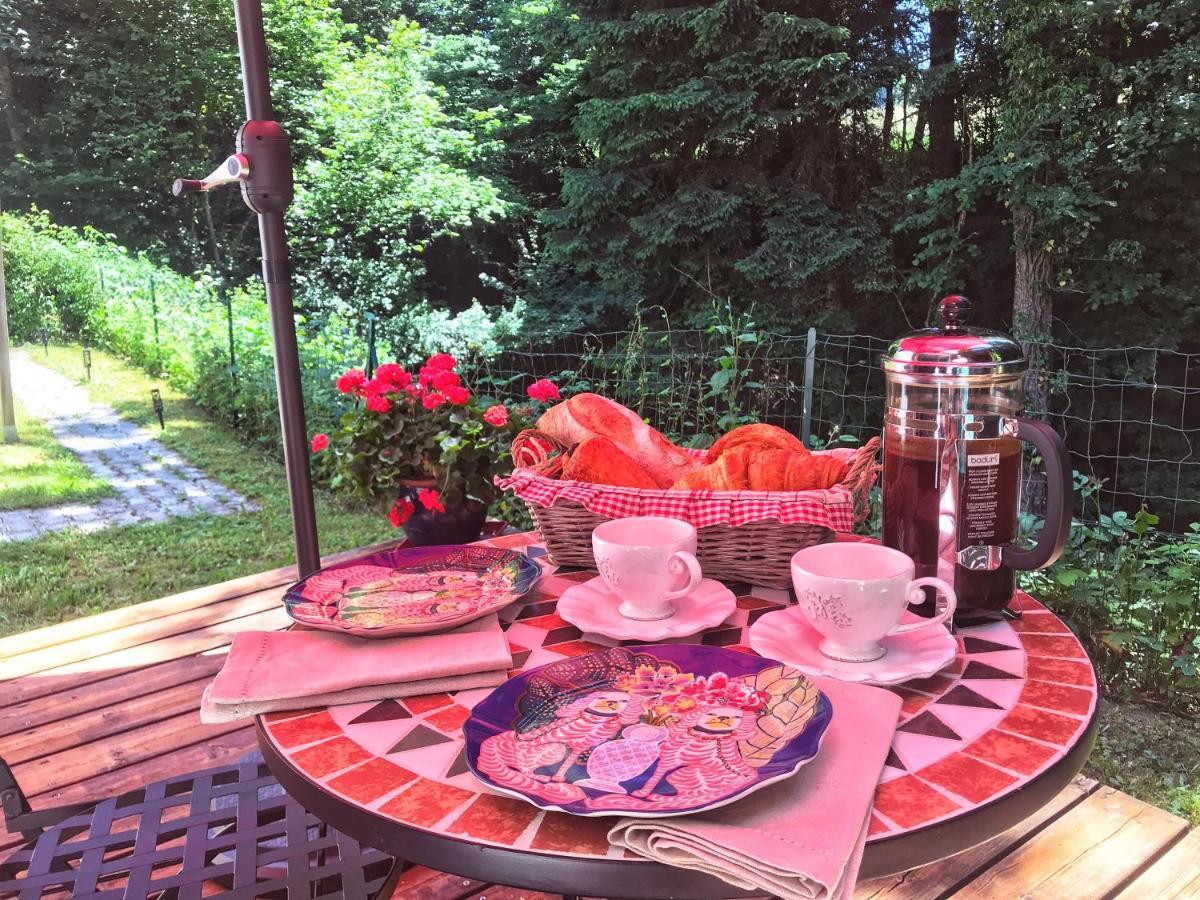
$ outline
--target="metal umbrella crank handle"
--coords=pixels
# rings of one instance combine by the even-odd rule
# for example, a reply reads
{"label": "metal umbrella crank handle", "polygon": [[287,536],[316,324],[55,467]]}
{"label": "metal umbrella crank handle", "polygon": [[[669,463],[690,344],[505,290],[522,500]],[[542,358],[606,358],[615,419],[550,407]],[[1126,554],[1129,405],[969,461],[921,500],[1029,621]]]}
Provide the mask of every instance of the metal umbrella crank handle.
{"label": "metal umbrella crank handle", "polygon": [[176,196],[191,193],[207,191],[220,186],[246,180],[250,177],[250,161],[243,153],[236,153],[228,158],[204,179],[176,179],[172,186],[172,193]]}

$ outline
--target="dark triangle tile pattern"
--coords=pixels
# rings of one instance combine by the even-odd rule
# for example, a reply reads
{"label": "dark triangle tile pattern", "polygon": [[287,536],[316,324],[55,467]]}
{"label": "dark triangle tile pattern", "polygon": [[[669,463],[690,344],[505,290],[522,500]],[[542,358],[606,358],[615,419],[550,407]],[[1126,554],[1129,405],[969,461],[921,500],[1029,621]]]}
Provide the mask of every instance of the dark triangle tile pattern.
{"label": "dark triangle tile pattern", "polygon": [[411,718],[411,713],[395,700],[391,699],[385,699],[363,713],[351,720],[350,724],[359,724],[389,721],[398,719]]}
{"label": "dark triangle tile pattern", "polygon": [[936,701],[940,704],[996,709],[1003,709],[1003,707],[966,686],[960,683]]}
{"label": "dark triangle tile pattern", "polygon": [[963,679],[1005,679],[1020,680],[1021,676],[972,659],[968,664],[966,668],[959,678]]}
{"label": "dark triangle tile pattern", "polygon": [[446,742],[451,739],[419,723],[415,728],[388,751],[389,754],[422,748]]}
{"label": "dark triangle tile pattern", "polygon": [[964,636],[963,640],[964,650],[968,655],[973,654],[1016,650],[1020,648],[976,637],[968,636]]}
{"label": "dark triangle tile pattern", "polygon": [[466,759],[465,747],[458,754],[446,773],[446,777],[453,777],[470,771]]}
{"label": "dark triangle tile pattern", "polygon": [[889,748],[887,757],[885,761],[885,765],[907,772],[907,768],[895,753],[894,749]]}
{"label": "dark triangle tile pattern", "polygon": [[913,718],[898,727],[898,731],[946,739],[956,741],[962,741],[961,737],[932,713],[926,711]]}

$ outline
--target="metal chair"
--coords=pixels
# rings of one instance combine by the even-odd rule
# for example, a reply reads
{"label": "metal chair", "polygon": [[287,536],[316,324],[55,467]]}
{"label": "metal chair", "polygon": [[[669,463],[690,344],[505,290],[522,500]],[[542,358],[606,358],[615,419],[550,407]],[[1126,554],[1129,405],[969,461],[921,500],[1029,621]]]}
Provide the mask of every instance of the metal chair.
{"label": "metal chair", "polygon": [[219,888],[235,898],[344,898],[390,897],[403,867],[393,858],[359,843],[316,819],[286,795],[261,761],[251,761],[168,778],[102,801],[33,811],[9,766],[0,758],[0,796],[9,833],[19,833],[28,841],[0,863],[0,896],[24,900],[52,896],[111,898],[199,898]]}

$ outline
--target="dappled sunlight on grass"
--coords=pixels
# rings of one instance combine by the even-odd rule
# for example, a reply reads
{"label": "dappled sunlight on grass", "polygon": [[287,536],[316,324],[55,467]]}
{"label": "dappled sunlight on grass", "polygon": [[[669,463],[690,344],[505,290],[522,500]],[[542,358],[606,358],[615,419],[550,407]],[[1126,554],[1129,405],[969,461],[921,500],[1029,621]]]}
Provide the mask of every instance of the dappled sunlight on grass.
{"label": "dappled sunlight on grass", "polygon": [[112,490],[104,481],[93,476],[70,451],[58,444],[45,424],[29,415],[22,405],[16,401],[16,420],[19,440],[17,444],[0,443],[0,510],[40,507],[70,502],[87,503],[111,494]]}

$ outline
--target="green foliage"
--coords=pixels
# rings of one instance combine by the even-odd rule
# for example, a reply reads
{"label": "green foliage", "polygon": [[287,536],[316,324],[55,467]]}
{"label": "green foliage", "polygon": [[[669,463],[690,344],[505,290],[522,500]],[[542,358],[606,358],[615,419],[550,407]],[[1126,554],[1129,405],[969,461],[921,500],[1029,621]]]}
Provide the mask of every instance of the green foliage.
{"label": "green foliage", "polygon": [[713,296],[807,317],[832,308],[840,298],[878,278],[878,260],[870,260],[880,229],[863,203],[868,193],[863,168],[873,141],[863,132],[864,116],[882,85],[877,67],[878,29],[894,23],[885,15],[860,15],[856,3],[720,2],[662,9],[631,2],[613,3],[573,0],[571,31],[577,55],[584,59],[575,89],[574,133],[590,156],[585,164],[563,169],[562,209],[549,214],[548,260],[603,288],[614,305],[642,302],[674,310],[703,308]]}
{"label": "green foliage", "polygon": [[[1151,696],[1184,709],[1200,707],[1200,551],[1200,523],[1193,524],[1187,534],[1171,535],[1157,531],[1158,518],[1144,509],[1132,516],[1121,511],[1109,516],[1095,510],[1095,522],[1074,521],[1066,553],[1051,569],[1025,575],[1027,588],[1057,611],[1080,635],[1106,686],[1116,694]],[[1075,483],[1086,505],[1100,486],[1078,474]]]}
{"label": "green foliage", "polygon": [[295,208],[293,244],[298,263],[299,284],[308,306],[347,314],[369,310],[387,315],[420,299],[420,280],[424,270],[423,255],[431,243],[504,216],[507,205],[493,182],[469,171],[478,149],[472,135],[451,127],[427,74],[429,51],[422,45],[420,28],[401,20],[388,34],[384,43],[370,46],[344,61],[308,104],[320,153],[303,167]]}

